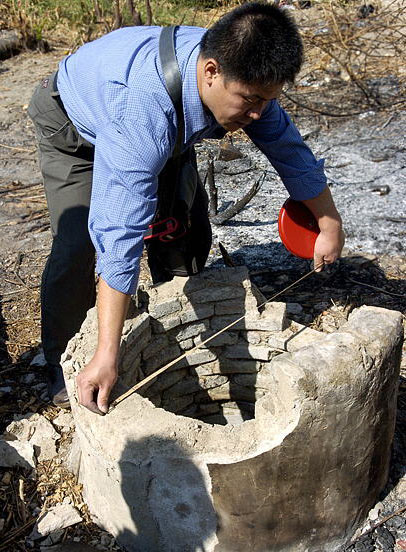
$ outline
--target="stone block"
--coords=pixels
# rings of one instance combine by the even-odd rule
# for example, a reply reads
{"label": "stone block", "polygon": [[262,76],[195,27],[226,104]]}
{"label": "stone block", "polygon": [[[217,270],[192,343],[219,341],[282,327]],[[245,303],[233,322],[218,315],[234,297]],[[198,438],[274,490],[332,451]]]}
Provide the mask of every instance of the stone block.
{"label": "stone block", "polygon": [[[213,338],[206,344],[202,348],[218,347],[219,346],[232,345],[236,344],[239,338],[238,332],[226,331]],[[199,345],[204,341],[217,333],[213,330],[209,330],[202,333],[194,339],[194,345]]]}
{"label": "stone block", "polygon": [[133,359],[124,357],[124,361],[119,366],[119,373],[120,381],[122,381],[125,386],[130,387],[134,385],[144,377],[144,373],[141,368],[141,358],[142,357],[138,356]]}
{"label": "stone block", "polygon": [[183,324],[193,322],[204,319],[209,318],[213,316],[215,308],[213,304],[205,305],[198,305],[194,306],[189,304],[187,310],[184,310],[181,314],[181,320]]}
{"label": "stone block", "polygon": [[210,389],[221,386],[227,382],[228,382],[228,377],[223,375],[209,375],[207,376],[200,376],[198,377],[199,383],[202,389]]}
{"label": "stone block", "polygon": [[154,318],[159,319],[165,316],[173,314],[178,312],[182,309],[181,303],[179,299],[176,298],[150,305],[149,310],[149,314]]}
{"label": "stone block", "polygon": [[168,389],[163,393],[164,398],[164,402],[168,400],[172,397],[182,397],[186,395],[190,395],[195,393],[201,390],[201,388],[198,377],[191,376],[190,377],[186,377]]}
{"label": "stone block", "polygon": [[0,466],[4,468],[11,468],[20,467],[26,469],[35,468],[36,462],[35,457],[35,453],[33,445],[27,442],[21,442],[17,440],[13,441],[8,441],[0,438]]}
{"label": "stone block", "polygon": [[182,323],[179,315],[170,315],[169,316],[163,317],[158,320],[154,319],[151,320],[151,324],[154,334],[161,334],[178,326]]}
{"label": "stone block", "polygon": [[232,346],[226,347],[223,354],[226,358],[237,359],[252,359],[257,360],[268,361],[271,357],[272,352],[270,348],[266,346],[239,343],[239,344]]}
{"label": "stone block", "polygon": [[144,331],[140,333],[136,339],[133,338],[131,333],[128,335],[126,340],[122,343],[122,347],[120,351],[120,361],[125,371],[131,369],[131,365],[136,361],[143,351],[149,344],[151,339],[151,328],[147,327]]}
{"label": "stone block", "polygon": [[[263,312],[254,318],[250,313],[243,318],[244,319],[232,325],[232,330],[238,330],[281,331],[285,328],[287,323],[286,314],[286,304],[277,302],[265,304]],[[232,316],[224,316],[218,316],[212,319],[211,324],[212,329],[219,330],[238,320],[238,315]]]}
{"label": "stone block", "polygon": [[[150,317],[148,313],[142,313],[132,319],[128,319],[124,321],[122,336],[126,343],[130,346],[132,342],[138,340],[139,336],[150,327]],[[88,328],[88,332],[89,331],[95,332],[94,328]]]}
{"label": "stone block", "polygon": [[176,344],[166,347],[157,354],[153,356],[142,362],[141,366],[145,374],[149,375],[155,371],[162,367],[182,354],[180,347]]}
{"label": "stone block", "polygon": [[[238,315],[221,316],[215,317],[211,319],[211,329],[218,331],[232,324],[230,330],[234,331],[239,330],[270,331],[282,331],[285,327],[286,323],[286,319],[280,311],[281,316],[275,316],[275,318],[267,317],[250,318],[246,316],[245,318],[237,322],[239,319]],[[275,314],[277,314],[277,309],[275,309]]]}
{"label": "stone block", "polygon": [[262,363],[255,360],[251,358],[246,360],[234,359],[221,358],[220,363],[220,372],[226,374],[252,373],[261,371]]}
{"label": "stone block", "polygon": [[[251,388],[260,388],[264,381],[258,378],[257,374],[239,374],[231,376],[230,381],[238,385]],[[270,387],[266,385],[265,389]],[[266,381],[265,379],[265,383],[269,383]]]}
{"label": "stone block", "polygon": [[265,338],[267,335],[267,333],[256,331],[246,331],[241,333],[244,338],[248,343],[256,345],[260,344],[265,334]]}
{"label": "stone block", "polygon": [[323,339],[323,333],[295,322],[291,324],[291,326],[283,332],[275,332],[268,337],[268,345],[271,347],[275,347],[283,350],[292,352],[308,345],[313,345],[317,339]]}
{"label": "stone block", "polygon": [[148,389],[146,394],[140,393],[148,397],[154,395],[158,395],[162,394],[165,390],[171,387],[178,382],[184,379],[188,376],[188,371],[185,367],[184,369],[175,370],[164,372],[158,375],[156,379]]}
{"label": "stone block", "polygon": [[215,308],[215,315],[221,315],[237,314],[241,315],[244,314],[245,301],[242,297],[240,300],[235,300],[223,301],[216,303]]}
{"label": "stone block", "polygon": [[217,360],[202,365],[198,365],[190,368],[191,374],[195,374],[201,376],[213,374],[222,374],[226,375],[231,374],[235,374],[256,373],[260,371],[262,366],[262,363],[255,360],[232,360],[224,358]]}
{"label": "stone block", "polygon": [[35,540],[50,534],[51,532],[66,528],[81,522],[82,521],[82,517],[73,505],[66,503],[62,503],[52,507],[42,515],[38,519],[30,536],[31,539]]}
{"label": "stone block", "polygon": [[240,317],[237,315],[225,315],[223,316],[217,316],[212,318],[210,323],[211,329],[217,331],[222,330],[228,326],[232,324],[230,328],[231,331],[235,331],[242,330],[246,329],[246,319],[239,320]]}
{"label": "stone block", "polygon": [[183,326],[180,330],[171,332],[170,337],[171,341],[179,342],[187,339],[195,337],[208,330],[210,326],[209,321],[205,320],[205,321],[194,323],[187,325]]}
{"label": "stone block", "polygon": [[172,397],[163,401],[161,406],[170,412],[177,413],[183,411],[188,407],[194,402],[193,394],[177,397]]}
{"label": "stone block", "polygon": [[168,346],[169,341],[167,335],[158,335],[151,339],[148,345],[143,349],[142,356],[143,360],[147,360],[151,357],[155,355],[164,348]]}
{"label": "stone block", "polygon": [[230,402],[223,403],[221,406],[221,410],[225,413],[232,412],[236,410],[244,411],[248,413],[253,417],[255,412],[255,408],[253,404],[251,402],[239,401],[238,402],[232,401],[228,401]]}
{"label": "stone block", "polygon": [[191,375],[201,376],[217,374],[221,374],[220,363],[217,359],[215,361],[204,364],[200,366],[200,365],[193,366],[189,368],[189,371]]}
{"label": "stone block", "polygon": [[56,456],[57,452],[56,447],[56,440],[60,439],[60,435],[56,430],[48,419],[37,413],[30,413],[12,422],[6,427],[6,435],[12,435],[22,442],[28,442],[34,447],[39,461],[49,460]]}
{"label": "stone block", "polygon": [[246,291],[241,285],[229,286],[225,285],[221,286],[217,286],[212,286],[205,289],[188,294],[188,299],[192,305],[202,303],[207,303],[232,300],[236,298],[245,298]]}
{"label": "stone block", "polygon": [[180,347],[183,351],[186,351],[193,348],[194,346],[194,340],[191,338],[183,341],[181,341],[178,343]]}
{"label": "stone block", "polygon": [[217,359],[216,353],[210,350],[206,349],[198,349],[194,351],[189,353],[188,353],[186,357],[181,361],[183,365],[190,366],[200,365],[206,363],[211,362]]}

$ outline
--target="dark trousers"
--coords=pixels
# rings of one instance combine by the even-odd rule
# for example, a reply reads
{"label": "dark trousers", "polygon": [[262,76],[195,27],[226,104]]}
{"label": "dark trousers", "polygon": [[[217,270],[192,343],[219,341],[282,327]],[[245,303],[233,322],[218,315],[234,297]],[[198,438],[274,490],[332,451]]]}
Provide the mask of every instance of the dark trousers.
{"label": "dark trousers", "polygon": [[58,96],[53,87],[54,74],[42,82],[35,90],[27,112],[35,124],[38,144],[40,169],[43,177],[51,224],[53,243],[42,277],[41,296],[42,339],[46,361],[50,364],[58,364],[69,340],[79,329],[88,311],[95,303],[95,251],[87,229],[93,169],[94,146],[80,136],[57,100]]}
{"label": "dark trousers", "polygon": [[[43,80],[35,90],[28,109],[28,113],[35,125],[38,143],[40,167],[43,177],[50,218],[53,243],[42,277],[41,296],[42,341],[46,360],[49,364],[58,365],[68,342],[80,328],[88,309],[95,305],[95,251],[88,232],[88,221],[93,172],[94,146],[81,137],[65,112],[54,83],[55,73]],[[205,248],[208,256],[211,240],[211,233],[204,190],[202,186],[197,195],[199,222],[202,232],[206,232]],[[157,258],[149,258],[151,273],[154,282],[172,279]]]}

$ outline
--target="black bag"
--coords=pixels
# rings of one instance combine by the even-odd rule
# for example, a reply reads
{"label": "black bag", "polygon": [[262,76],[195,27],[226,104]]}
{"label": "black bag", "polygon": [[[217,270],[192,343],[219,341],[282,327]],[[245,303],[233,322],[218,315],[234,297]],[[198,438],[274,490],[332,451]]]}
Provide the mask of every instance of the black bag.
{"label": "black bag", "polygon": [[174,35],[177,27],[167,27],[162,29],[160,40],[160,57],[168,92],[176,109],[178,124],[177,139],[173,154],[166,164],[159,176],[158,191],[158,205],[154,220],[144,238],[147,249],[149,266],[154,283],[170,280],[174,276],[188,276],[198,273],[203,269],[210,250],[212,234],[208,214],[208,198],[198,174],[194,147],[181,154],[184,131],[182,96],[182,83],[174,47]]}

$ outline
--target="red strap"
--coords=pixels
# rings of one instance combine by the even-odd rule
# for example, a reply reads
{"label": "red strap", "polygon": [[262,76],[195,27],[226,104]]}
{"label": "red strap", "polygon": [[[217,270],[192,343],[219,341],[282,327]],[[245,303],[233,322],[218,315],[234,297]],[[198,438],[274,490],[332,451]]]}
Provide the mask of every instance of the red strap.
{"label": "red strap", "polygon": [[180,225],[179,221],[173,217],[169,217],[167,218],[150,224],[146,233],[143,240],[158,239],[163,242],[167,242],[172,241],[181,237],[185,235],[186,231],[182,225]]}

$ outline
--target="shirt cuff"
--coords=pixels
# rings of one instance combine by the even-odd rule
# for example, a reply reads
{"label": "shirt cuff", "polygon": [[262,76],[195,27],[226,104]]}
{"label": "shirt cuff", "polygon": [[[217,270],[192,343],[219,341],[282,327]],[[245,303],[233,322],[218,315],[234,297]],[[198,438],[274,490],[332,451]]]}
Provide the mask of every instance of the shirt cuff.
{"label": "shirt cuff", "polygon": [[108,285],[110,287],[125,294],[131,295],[135,293],[137,288],[140,269],[138,261],[136,264],[129,265],[120,261],[113,261],[103,262],[103,259],[98,258],[96,266],[96,272]]}
{"label": "shirt cuff", "polygon": [[327,184],[327,179],[324,170],[324,158],[316,162],[315,167],[299,176],[291,177],[281,177],[284,184],[289,193],[290,197],[295,200],[300,201],[314,198],[318,196],[325,188]]}

